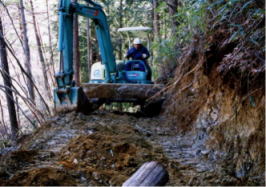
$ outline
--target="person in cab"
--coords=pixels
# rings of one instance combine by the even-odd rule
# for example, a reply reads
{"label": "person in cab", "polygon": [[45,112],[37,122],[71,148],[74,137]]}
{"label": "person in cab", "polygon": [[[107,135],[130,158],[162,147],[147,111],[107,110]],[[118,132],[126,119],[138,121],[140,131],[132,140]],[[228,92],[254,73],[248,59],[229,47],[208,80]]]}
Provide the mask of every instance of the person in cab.
{"label": "person in cab", "polygon": [[150,54],[146,47],[142,45],[142,43],[140,39],[139,38],[135,38],[133,42],[133,47],[132,47],[127,51],[126,58],[132,58],[134,60],[139,60],[143,61],[147,69],[147,79],[150,80],[151,80],[151,69],[148,63],[147,64],[147,60],[150,56]]}

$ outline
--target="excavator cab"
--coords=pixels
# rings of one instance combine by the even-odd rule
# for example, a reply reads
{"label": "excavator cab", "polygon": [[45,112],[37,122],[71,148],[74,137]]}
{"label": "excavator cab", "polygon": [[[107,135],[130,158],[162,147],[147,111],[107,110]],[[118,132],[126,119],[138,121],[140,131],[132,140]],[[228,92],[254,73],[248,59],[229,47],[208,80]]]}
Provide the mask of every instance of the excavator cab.
{"label": "excavator cab", "polygon": [[[153,83],[148,77],[148,68],[145,62],[140,60],[126,60],[124,61],[127,73],[127,80],[131,83],[149,84],[153,84]],[[149,27],[137,26],[135,27],[129,27],[119,28],[117,31],[122,34],[120,35],[126,36],[128,45],[128,50],[132,45],[131,41],[132,43],[133,38],[137,38],[135,37],[141,38],[141,40],[148,49],[148,51],[152,51],[150,49],[150,34],[152,30],[153,29]],[[126,51],[123,52],[126,53]],[[152,56],[151,59],[152,61]]]}
{"label": "excavator cab", "polygon": [[[147,78],[148,71],[146,65],[143,61],[139,60],[127,60],[129,61],[124,61],[117,64],[116,84],[117,83],[122,83],[143,84],[151,84],[153,83],[149,80]],[[90,79],[90,83],[104,83],[106,78],[105,72],[105,66],[100,63],[102,62],[97,62],[92,65],[91,70]]]}
{"label": "excavator cab", "polygon": [[124,77],[125,78],[121,78],[124,79],[129,83],[150,84],[152,84],[152,82],[151,81],[147,79],[147,69],[146,65],[143,61],[139,60],[130,60],[125,62],[122,73],[123,73]]}
{"label": "excavator cab", "polygon": [[[116,60],[117,71],[117,75],[116,82],[119,83],[123,83],[144,84],[152,84],[152,81],[147,79],[148,69],[146,65],[143,61],[139,60]],[[129,27],[119,28],[117,31],[126,35],[127,39],[127,43],[128,47],[130,47],[132,38],[136,37],[137,36],[143,38],[143,40],[146,44],[149,50],[150,50],[150,33],[153,29],[149,27],[138,26],[140,27]],[[105,66],[103,65],[99,62],[92,64],[90,78],[90,83],[104,83],[106,70],[105,72]]]}

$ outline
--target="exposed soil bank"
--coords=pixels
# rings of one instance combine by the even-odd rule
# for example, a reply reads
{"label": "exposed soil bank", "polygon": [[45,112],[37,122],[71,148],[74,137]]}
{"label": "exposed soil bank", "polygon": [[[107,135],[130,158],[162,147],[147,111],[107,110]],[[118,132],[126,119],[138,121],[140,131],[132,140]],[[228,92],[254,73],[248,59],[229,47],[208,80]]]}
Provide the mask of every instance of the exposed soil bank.
{"label": "exposed soil bank", "polygon": [[[243,47],[241,42],[237,43],[231,42],[227,38],[231,35],[224,29],[217,29],[216,32],[206,39],[195,38],[194,43],[190,46],[179,60],[180,62],[176,70],[176,76],[164,94],[167,99],[164,105],[164,110],[163,114],[166,118],[171,120],[170,126],[175,127],[177,136],[182,135],[187,138],[192,142],[189,148],[195,150],[195,152],[202,161],[212,162],[214,167],[213,170],[219,179],[217,184],[244,185],[265,185],[265,179],[265,82],[264,78],[265,72],[265,63],[257,58],[253,49],[247,46]],[[207,184],[203,181],[197,184],[201,185]]]}

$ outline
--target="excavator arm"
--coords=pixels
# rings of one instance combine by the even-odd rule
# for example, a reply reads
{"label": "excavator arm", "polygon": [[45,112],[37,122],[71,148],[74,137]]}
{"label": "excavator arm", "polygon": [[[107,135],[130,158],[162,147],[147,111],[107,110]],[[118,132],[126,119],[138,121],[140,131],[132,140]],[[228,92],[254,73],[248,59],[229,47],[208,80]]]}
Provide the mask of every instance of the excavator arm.
{"label": "excavator arm", "polygon": [[59,32],[58,47],[60,54],[60,71],[56,75],[57,88],[54,91],[54,97],[55,109],[57,112],[73,110],[77,110],[78,111],[88,107],[89,102],[81,87],[76,87],[73,83],[73,76],[74,72],[73,67],[73,15],[76,14],[87,17],[93,20],[95,24],[96,28],[96,34],[100,51],[102,62],[105,66],[106,74],[106,83],[111,83],[115,81],[116,67],[115,58],[113,52],[113,47],[111,41],[109,27],[105,13],[100,5],[90,0],[83,0],[87,2],[87,5],[76,3],[72,3],[71,0],[60,0],[59,5]]}
{"label": "excavator arm", "polygon": [[72,3],[71,0],[61,0],[59,7],[59,37],[58,44],[59,50],[61,54],[62,59],[61,60],[62,67],[61,68],[61,74],[65,74],[65,84],[70,86],[72,82],[73,72],[73,15],[76,14],[92,19],[94,21],[96,28],[96,35],[101,56],[102,62],[105,66],[106,72],[106,82],[108,83],[113,82],[114,76],[111,76],[116,73],[116,67],[115,58],[113,52],[113,48],[110,35],[109,27],[106,16],[101,6],[94,2],[90,0],[84,0],[89,5],[85,5],[77,3]]}

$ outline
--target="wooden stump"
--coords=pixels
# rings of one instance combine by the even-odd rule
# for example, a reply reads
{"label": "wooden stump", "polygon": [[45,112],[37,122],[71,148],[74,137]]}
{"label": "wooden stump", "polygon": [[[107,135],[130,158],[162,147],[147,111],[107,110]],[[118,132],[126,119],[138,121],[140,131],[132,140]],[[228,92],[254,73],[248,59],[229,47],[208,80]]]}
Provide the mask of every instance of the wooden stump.
{"label": "wooden stump", "polygon": [[142,165],[128,180],[124,182],[122,186],[162,186],[166,184],[168,182],[169,178],[168,172],[165,169],[161,164],[155,161],[150,161],[152,162],[147,162]]}

